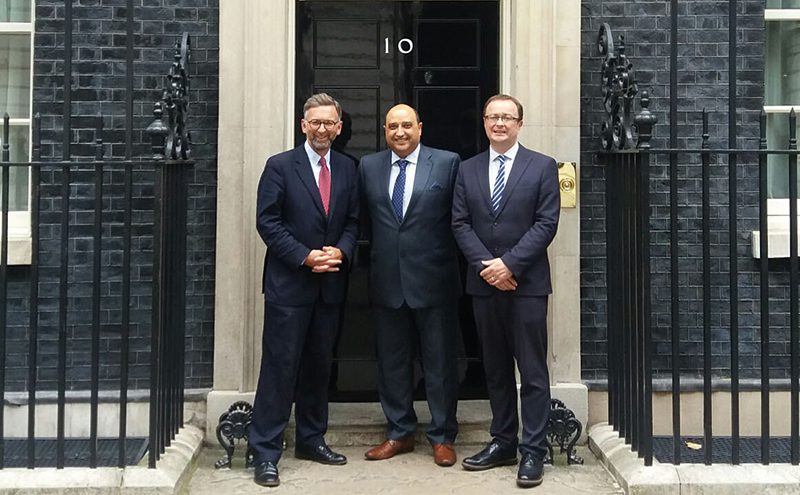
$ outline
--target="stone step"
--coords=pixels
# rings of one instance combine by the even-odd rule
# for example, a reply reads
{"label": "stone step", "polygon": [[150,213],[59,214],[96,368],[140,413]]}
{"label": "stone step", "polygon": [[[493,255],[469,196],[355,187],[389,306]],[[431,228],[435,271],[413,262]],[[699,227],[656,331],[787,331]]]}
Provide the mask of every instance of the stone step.
{"label": "stone step", "polygon": [[[379,403],[330,403],[329,408],[329,424],[326,442],[333,446],[373,446],[383,441],[386,433],[386,420]],[[491,419],[491,413],[487,399],[459,401],[457,415],[459,423],[459,431],[457,443],[464,445],[470,444],[479,445],[492,440],[488,432]],[[423,400],[413,403],[418,419],[418,425],[415,437],[418,443],[428,443],[425,433],[430,417],[427,405]],[[287,445],[294,445],[294,416],[286,430]]]}

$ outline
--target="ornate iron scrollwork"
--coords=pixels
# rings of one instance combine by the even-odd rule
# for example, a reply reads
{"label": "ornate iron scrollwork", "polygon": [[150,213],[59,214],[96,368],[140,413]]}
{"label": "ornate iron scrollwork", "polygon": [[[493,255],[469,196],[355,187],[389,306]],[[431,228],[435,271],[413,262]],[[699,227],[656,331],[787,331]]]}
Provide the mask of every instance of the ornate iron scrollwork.
{"label": "ornate iron scrollwork", "polygon": [[[189,101],[188,95],[190,87],[190,82],[188,72],[191,50],[190,38],[188,33],[183,33],[181,40],[176,43],[173,62],[166,77],[166,84],[160,100],[155,103],[153,112],[155,119],[148,127],[146,133],[150,135],[155,159],[186,160],[190,158],[191,137],[187,124]],[[162,117],[166,111],[167,123],[163,122]]]}
{"label": "ornate iron scrollwork", "polygon": [[604,107],[608,116],[601,126],[601,142],[604,150],[620,150],[633,147],[634,143],[632,112],[634,99],[638,92],[638,88],[632,70],[633,66],[625,54],[625,43],[624,36],[620,35],[616,47],[610,26],[605,22],[600,29],[598,37],[598,48],[600,55],[604,56],[601,71],[601,87],[603,95]]}
{"label": "ornate iron scrollwork", "polygon": [[[216,431],[217,438],[220,444],[225,450],[226,454],[215,463],[215,468],[231,467],[236,440],[243,440],[247,445],[248,435],[248,428],[252,420],[252,407],[248,402],[242,401],[238,401],[231,405],[228,410],[220,416],[218,425]],[[246,459],[246,466],[249,467],[253,464],[253,454],[248,444],[245,455]]]}
{"label": "ornate iron scrollwork", "polygon": [[548,457],[547,462],[552,464],[553,460],[553,444],[558,444],[560,449],[559,453],[566,453],[568,465],[584,463],[583,459],[575,453],[575,446],[581,435],[583,427],[581,423],[575,416],[572,410],[568,409],[563,402],[557,399],[551,399],[551,406],[546,435],[548,451]]}

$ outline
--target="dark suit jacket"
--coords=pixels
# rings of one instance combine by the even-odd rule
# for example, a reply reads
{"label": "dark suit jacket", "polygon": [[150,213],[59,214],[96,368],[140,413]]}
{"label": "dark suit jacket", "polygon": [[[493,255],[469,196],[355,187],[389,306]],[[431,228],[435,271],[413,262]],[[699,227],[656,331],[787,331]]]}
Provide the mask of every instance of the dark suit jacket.
{"label": "dark suit jacket", "polygon": [[[269,158],[259,183],[257,203],[257,230],[267,246],[262,289],[268,301],[284,306],[313,304],[320,296],[328,304],[341,304],[345,298],[347,279],[347,260],[352,259],[358,227],[358,202],[357,179],[354,161],[331,149],[330,163],[331,177],[331,195],[329,216],[325,216],[319,191],[305,149],[301,146]],[[339,272],[316,274],[302,264],[311,249],[318,249],[325,245],[337,246],[346,257]]]}
{"label": "dark suit jacket", "polygon": [[412,308],[432,307],[455,301],[460,295],[460,281],[457,257],[457,250],[450,226],[453,186],[460,161],[459,155],[421,145],[410,202],[402,222],[398,222],[392,207],[389,192],[391,150],[386,150],[363,157],[359,166],[359,186],[361,193],[364,231],[371,240],[370,276],[370,295],[373,303],[397,309],[405,302]]}
{"label": "dark suit jacket", "polygon": [[455,237],[468,263],[466,290],[470,295],[487,296],[497,291],[478,275],[483,268],[481,261],[500,257],[516,278],[518,285],[513,294],[520,296],[540,296],[552,293],[547,248],[556,233],[560,210],[560,200],[557,165],[553,158],[520,146],[507,181],[497,215],[492,212],[489,179],[489,154],[488,150],[464,162],[459,171],[455,188],[452,213],[452,226]]}

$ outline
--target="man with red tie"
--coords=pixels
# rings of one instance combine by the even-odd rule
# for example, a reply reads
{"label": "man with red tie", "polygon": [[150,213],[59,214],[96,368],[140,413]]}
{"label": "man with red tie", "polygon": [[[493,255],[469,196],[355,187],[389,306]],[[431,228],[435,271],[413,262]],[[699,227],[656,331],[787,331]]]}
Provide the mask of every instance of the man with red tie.
{"label": "man with red tie", "polygon": [[[488,393],[493,417],[490,429],[492,441],[476,454],[462,461],[465,470],[476,471],[517,463],[517,448],[522,455],[518,470],[517,486],[532,487],[542,483],[543,463],[547,450],[545,437],[550,408],[550,392],[547,362],[547,313],[548,295],[552,292],[547,248],[555,236],[559,219],[560,203],[557,166],[553,158],[519,145],[518,136],[523,124],[523,107],[515,97],[501,94],[489,98],[484,107],[484,128],[490,144],[490,149],[463,162],[456,180],[452,211],[452,227],[457,242],[467,260],[466,291],[472,296],[476,326],[481,343]],[[520,375],[519,398],[523,434],[519,437],[518,393],[514,370],[515,361]]]}
{"label": "man with red tie", "polygon": [[340,104],[329,95],[322,93],[311,96],[305,103],[301,128],[307,139],[302,145],[269,158],[258,186],[257,209],[257,229],[267,247],[263,279],[265,306],[261,368],[254,402],[253,419],[249,429],[249,443],[254,452],[254,481],[261,486],[277,486],[279,482],[277,463],[281,456],[284,430],[288,423],[293,401],[295,405],[296,435],[295,457],[325,464],[340,465],[347,463],[346,457],[331,450],[324,441],[328,420],[328,386],[340,312],[346,293],[348,260],[352,259],[358,228],[358,196],[355,164],[351,159],[331,149],[331,144],[342,129]]}

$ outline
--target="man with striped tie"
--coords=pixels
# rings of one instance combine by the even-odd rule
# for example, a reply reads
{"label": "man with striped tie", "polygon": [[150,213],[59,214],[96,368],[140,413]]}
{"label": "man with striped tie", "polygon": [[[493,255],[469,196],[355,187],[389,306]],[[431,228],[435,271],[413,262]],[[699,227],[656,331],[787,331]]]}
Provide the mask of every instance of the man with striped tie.
{"label": "man with striped tie", "polygon": [[[518,143],[518,135],[523,123],[523,107],[514,97],[500,94],[487,99],[483,112],[484,128],[490,143],[490,149],[462,163],[457,177],[452,208],[452,227],[457,242],[467,260],[466,291],[472,296],[476,326],[482,346],[482,355],[493,418],[490,429],[493,439],[482,451],[462,461],[465,470],[476,471],[517,463],[517,448],[522,455],[516,483],[521,487],[536,486],[542,482],[543,460],[547,452],[545,437],[550,407],[549,376],[547,366],[547,331],[546,322],[548,295],[552,292],[547,248],[557,231],[560,203],[557,166],[553,158],[525,148]],[[518,438],[519,423],[514,365],[515,359],[519,370],[522,436]]]}
{"label": "man with striped tie", "polygon": [[258,186],[257,209],[257,229],[267,248],[263,278],[265,305],[261,365],[249,434],[249,444],[255,456],[254,482],[263,486],[277,486],[279,482],[277,463],[282,454],[283,436],[294,401],[296,425],[295,457],[331,465],[344,465],[346,457],[331,450],[323,440],[328,424],[328,386],[340,313],[347,289],[348,260],[352,259],[358,228],[358,199],[355,163],[350,158],[331,149],[331,144],[342,129],[340,104],[328,94],[320,93],[307,98],[300,124],[306,139],[300,146],[269,158]]}
{"label": "man with striped tie", "polygon": [[457,432],[456,408],[458,383],[456,353],[458,341],[457,322],[457,304],[461,291],[456,245],[450,226],[453,186],[460,160],[457,154],[421,145],[422,125],[416,111],[410,106],[402,104],[389,109],[385,118],[385,138],[389,149],[363,157],[359,166],[359,180],[364,218],[363,228],[371,242],[369,290],[374,320],[378,367],[378,388],[381,404],[388,423],[386,440],[365,454],[367,460],[382,460],[413,450],[417,419],[413,406],[413,365],[418,343],[431,421],[426,433],[433,450],[434,463],[446,467],[457,462],[453,445]]}

